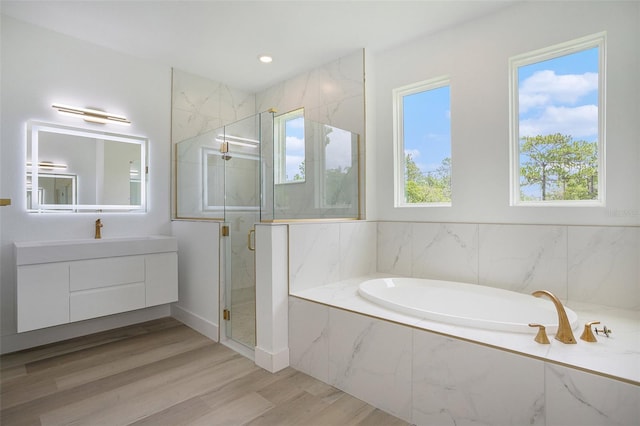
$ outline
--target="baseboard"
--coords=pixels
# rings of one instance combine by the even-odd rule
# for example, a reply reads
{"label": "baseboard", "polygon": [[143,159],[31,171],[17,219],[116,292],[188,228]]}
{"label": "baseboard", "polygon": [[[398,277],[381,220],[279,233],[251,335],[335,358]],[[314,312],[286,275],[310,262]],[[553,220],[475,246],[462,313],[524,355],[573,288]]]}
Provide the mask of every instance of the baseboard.
{"label": "baseboard", "polygon": [[219,326],[206,319],[175,304],[171,304],[171,316],[191,328],[207,337],[215,342],[219,341]]}
{"label": "baseboard", "polygon": [[264,369],[272,373],[275,373],[289,366],[289,349],[287,348],[276,353],[269,352],[259,347],[255,347],[255,364]]}

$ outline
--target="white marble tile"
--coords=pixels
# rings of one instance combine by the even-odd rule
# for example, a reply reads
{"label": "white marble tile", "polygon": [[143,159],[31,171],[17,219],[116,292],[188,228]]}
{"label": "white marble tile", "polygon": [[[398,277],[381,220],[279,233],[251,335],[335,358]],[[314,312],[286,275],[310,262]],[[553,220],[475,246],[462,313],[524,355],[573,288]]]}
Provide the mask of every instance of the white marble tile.
{"label": "white marble tile", "polygon": [[567,299],[567,231],[565,226],[537,225],[488,225],[480,224],[479,229],[479,284],[502,288],[523,293],[530,293],[536,290],[543,289],[549,290],[561,299]]}
{"label": "white marble tile", "polygon": [[329,310],[327,306],[290,297],[289,302],[289,351],[290,363],[292,367],[324,382],[329,384]]}
{"label": "white marble tile", "polygon": [[598,227],[576,226],[568,228],[568,268],[569,300],[573,300],[630,309],[640,309],[640,228],[634,227]]}
{"label": "white marble tile", "polygon": [[364,68],[363,51],[359,50],[358,52],[341,58],[316,69],[317,79],[319,83],[319,104],[326,105],[336,103],[348,98],[360,96],[364,93]]}
{"label": "white marble tile", "polygon": [[427,223],[414,223],[412,235],[412,276],[417,277],[474,283],[478,283],[478,225],[472,224],[449,224]]}
{"label": "white marble tile", "polygon": [[376,236],[377,224],[372,222],[353,221],[339,224],[340,234],[340,280],[371,274],[375,272],[377,263]]}
{"label": "white marble tile", "polygon": [[313,108],[305,108],[305,116],[310,119],[317,122],[326,124],[355,133],[360,135],[361,149],[364,147],[364,121],[363,96],[345,98],[335,103],[321,105]]}
{"label": "white marble tile", "polygon": [[331,308],[330,310],[329,365],[330,384],[402,419],[409,420],[411,415],[411,329],[387,322]]}
{"label": "white marble tile", "polygon": [[174,68],[172,86],[172,112],[173,116],[172,139],[175,143],[252,115],[255,113],[255,99],[254,95],[228,86],[222,83],[199,76],[194,75]]}
{"label": "white marble tile", "polygon": [[294,292],[339,281],[339,267],[340,263],[339,252],[339,223],[314,223],[310,224],[289,224],[289,256],[290,290]]}
{"label": "white marble tile", "polygon": [[414,330],[413,367],[413,413],[412,422],[417,425],[544,425],[544,362],[430,333]]}
{"label": "white marble tile", "polygon": [[548,425],[578,425],[582,426],[595,425],[637,425],[640,419],[640,387],[614,380],[553,364],[547,364],[545,369],[546,391],[546,413]]}
{"label": "white marble tile", "polygon": [[378,222],[377,232],[378,272],[410,276],[412,269],[412,224],[400,222]]}

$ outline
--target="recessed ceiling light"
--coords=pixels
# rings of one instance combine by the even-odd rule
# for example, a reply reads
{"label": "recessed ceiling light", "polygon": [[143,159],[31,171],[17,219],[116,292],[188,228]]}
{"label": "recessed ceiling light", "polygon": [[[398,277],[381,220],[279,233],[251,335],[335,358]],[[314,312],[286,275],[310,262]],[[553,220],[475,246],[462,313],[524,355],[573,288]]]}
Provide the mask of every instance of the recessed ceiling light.
{"label": "recessed ceiling light", "polygon": [[271,63],[273,59],[271,56],[267,55],[261,55],[257,58],[263,63]]}

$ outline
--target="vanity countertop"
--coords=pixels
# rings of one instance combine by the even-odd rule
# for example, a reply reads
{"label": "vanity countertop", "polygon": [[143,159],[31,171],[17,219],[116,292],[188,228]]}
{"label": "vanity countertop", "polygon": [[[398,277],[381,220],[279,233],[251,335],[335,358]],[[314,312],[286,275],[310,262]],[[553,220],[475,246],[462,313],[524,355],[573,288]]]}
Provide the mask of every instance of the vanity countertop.
{"label": "vanity countertop", "polygon": [[[374,278],[391,277],[386,274],[375,274],[368,276],[346,280],[319,287],[291,293],[292,296],[367,315],[435,333],[518,353],[535,358],[585,370],[640,386],[640,312],[590,304],[571,302],[565,304],[578,314],[579,327],[573,330],[578,344],[564,344],[556,340],[550,335],[551,344],[546,345],[538,344],[533,339],[537,330],[525,333],[501,332],[447,324],[423,319],[418,317],[391,311],[366,300],[358,294],[358,287],[361,282]],[[598,321],[612,330],[611,337],[597,336],[597,342],[589,343],[579,339],[585,323],[592,321]]]}
{"label": "vanity countertop", "polygon": [[145,236],[119,237],[114,238],[58,240],[46,241],[34,241],[14,242],[17,266],[32,264],[48,263],[110,257],[126,256],[177,251],[177,239],[171,236],[157,235]]}

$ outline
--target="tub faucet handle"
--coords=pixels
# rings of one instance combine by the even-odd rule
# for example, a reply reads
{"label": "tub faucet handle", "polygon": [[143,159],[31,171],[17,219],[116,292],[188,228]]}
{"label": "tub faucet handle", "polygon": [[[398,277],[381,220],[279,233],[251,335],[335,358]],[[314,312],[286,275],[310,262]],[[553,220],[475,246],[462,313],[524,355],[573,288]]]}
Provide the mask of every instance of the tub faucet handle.
{"label": "tub faucet handle", "polygon": [[588,342],[597,342],[597,340],[593,333],[592,328],[593,325],[600,324],[600,322],[598,321],[590,321],[592,322],[587,322],[584,327],[584,330],[580,338],[580,339],[585,341]]}
{"label": "tub faucet handle", "polygon": [[604,328],[600,330],[596,328],[595,329],[596,334],[600,335],[600,333],[604,334],[608,339],[609,335],[609,334],[613,333],[611,332],[613,331],[605,326],[602,327]]}
{"label": "tub faucet handle", "polygon": [[545,326],[540,324],[530,323],[529,326],[532,327],[538,327],[538,332],[534,339],[537,342],[541,344],[550,344],[550,342],[547,336],[546,332],[546,328]]}

